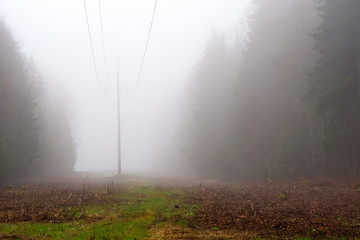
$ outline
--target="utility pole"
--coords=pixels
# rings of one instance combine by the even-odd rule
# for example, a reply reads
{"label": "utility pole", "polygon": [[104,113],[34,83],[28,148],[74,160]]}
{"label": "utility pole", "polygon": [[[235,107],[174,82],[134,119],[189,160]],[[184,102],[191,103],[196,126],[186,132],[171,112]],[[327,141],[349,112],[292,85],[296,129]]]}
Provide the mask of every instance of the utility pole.
{"label": "utility pole", "polygon": [[116,104],[117,118],[117,149],[118,167],[118,176],[121,176],[122,171],[121,162],[121,104],[120,99],[121,99],[120,95],[120,91],[124,89],[127,90],[127,88],[120,88],[120,82],[119,71],[115,72],[110,72],[107,74],[116,74],[116,88],[107,88],[105,89],[105,93],[106,95],[106,90],[116,90],[117,92],[117,100]]}
{"label": "utility pole", "polygon": [[121,133],[120,116],[120,95],[119,72],[115,73],[117,74],[117,114],[118,132],[118,176],[121,176]]}

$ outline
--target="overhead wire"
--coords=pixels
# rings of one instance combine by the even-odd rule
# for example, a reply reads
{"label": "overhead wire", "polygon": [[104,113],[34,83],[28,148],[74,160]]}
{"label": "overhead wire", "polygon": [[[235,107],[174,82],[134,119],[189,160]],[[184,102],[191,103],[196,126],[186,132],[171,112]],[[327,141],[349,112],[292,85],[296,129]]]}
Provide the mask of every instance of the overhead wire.
{"label": "overhead wire", "polygon": [[157,4],[157,0],[155,0],[155,4],[154,5],[152,17],[148,34],[145,50],[143,56],[141,65],[137,80],[132,94],[131,96],[133,96],[134,95],[136,91],[141,77],[144,64],[148,48],[150,38],[153,24],[154,19],[156,11]]}
{"label": "overhead wire", "polygon": [[87,1],[83,0],[85,13],[89,37],[91,49],[92,51],[92,55],[94,67],[99,90],[101,94],[103,94],[101,88],[101,86],[98,71],[95,59],[93,44],[91,36],[90,26],[89,23],[87,10],[86,6],[86,2]]}
{"label": "overhead wire", "polygon": [[106,55],[105,46],[104,39],[103,26],[102,15],[101,4],[101,0],[98,1],[99,5],[99,10],[100,22],[101,32],[102,42],[103,54],[105,66],[107,69],[107,62]]}

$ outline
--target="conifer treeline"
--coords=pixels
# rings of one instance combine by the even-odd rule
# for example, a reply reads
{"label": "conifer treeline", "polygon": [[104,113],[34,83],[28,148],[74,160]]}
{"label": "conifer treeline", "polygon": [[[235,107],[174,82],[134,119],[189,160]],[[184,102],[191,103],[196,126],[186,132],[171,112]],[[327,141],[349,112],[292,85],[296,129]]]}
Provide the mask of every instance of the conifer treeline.
{"label": "conifer treeline", "polygon": [[235,180],[244,179],[291,179],[312,176],[331,176],[353,178],[359,176],[360,166],[360,94],[360,26],[357,22],[360,18],[360,2],[356,0],[307,1],[301,0],[273,0],[271,1],[257,1],[258,8],[252,19],[248,42],[238,41],[233,47],[226,46],[221,35],[214,33],[210,39],[203,58],[189,84],[187,98],[191,99],[188,104],[186,133],[183,139],[183,156],[186,160],[185,165],[195,169],[203,177]]}
{"label": "conifer treeline", "polygon": [[5,181],[18,180],[30,177],[60,175],[66,172],[71,172],[75,163],[76,151],[74,140],[71,135],[71,131],[67,114],[53,98],[47,97],[46,89],[39,74],[37,72],[32,61],[26,59],[20,50],[19,44],[15,40],[4,20],[0,20],[0,183]]}

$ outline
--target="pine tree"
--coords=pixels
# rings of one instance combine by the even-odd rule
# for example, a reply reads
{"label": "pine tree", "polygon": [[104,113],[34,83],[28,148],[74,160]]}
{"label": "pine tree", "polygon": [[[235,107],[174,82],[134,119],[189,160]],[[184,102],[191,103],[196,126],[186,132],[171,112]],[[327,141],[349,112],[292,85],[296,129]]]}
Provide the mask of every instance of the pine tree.
{"label": "pine tree", "polygon": [[0,23],[0,137],[3,143],[2,146],[3,150],[6,154],[8,163],[6,166],[8,175],[13,178],[18,178],[26,176],[31,165],[36,160],[39,151],[38,144],[38,130],[34,110],[36,106],[36,88],[33,82],[28,77],[26,69],[26,60],[19,51],[19,46],[13,38],[11,33],[3,20]]}
{"label": "pine tree", "polygon": [[263,178],[294,177],[309,173],[312,157],[311,142],[311,133],[308,126],[309,120],[306,103],[302,99],[305,94],[305,85],[307,81],[307,73],[313,61],[311,31],[315,23],[313,15],[313,7],[310,2],[298,1],[274,0],[276,1],[259,1],[258,9],[254,16],[249,37],[249,41],[239,73],[237,91],[238,101],[237,114],[235,118],[232,144],[227,152],[232,153],[232,158],[237,159],[237,168],[240,174],[249,178]]}
{"label": "pine tree", "polygon": [[332,173],[336,172],[340,175],[346,175],[352,177],[359,173],[360,167],[359,159],[360,155],[358,144],[360,140],[360,99],[359,95],[360,89],[360,27],[359,23],[360,15],[360,1],[356,0],[348,0],[338,1],[332,0],[330,1],[324,1],[318,8],[322,21],[320,25],[315,31],[314,36],[316,43],[315,49],[320,55],[320,59],[317,65],[313,69],[311,73],[312,81],[309,96],[313,103],[315,115],[322,121],[323,125],[322,127],[323,131],[322,142],[327,154],[326,158],[328,168]]}
{"label": "pine tree", "polygon": [[8,180],[7,181],[23,179],[29,177],[43,175],[47,173],[59,174],[71,172],[75,163],[76,157],[76,145],[73,138],[70,124],[65,110],[62,106],[60,102],[50,101],[48,96],[42,87],[42,80],[33,62],[26,59],[22,54],[18,45],[4,21],[0,21],[0,181]]}
{"label": "pine tree", "polygon": [[233,80],[231,76],[234,70],[230,65],[228,48],[222,35],[218,33],[214,30],[208,41],[202,60],[198,65],[191,79],[189,86],[191,94],[189,104],[191,107],[188,111],[189,120],[187,140],[186,141],[187,149],[185,154],[190,166],[198,170],[198,174],[206,178],[218,177],[222,174],[224,165],[223,158],[221,155],[223,143],[229,130],[229,124],[228,122],[231,111],[230,107],[231,103],[231,95],[232,88],[231,81]]}

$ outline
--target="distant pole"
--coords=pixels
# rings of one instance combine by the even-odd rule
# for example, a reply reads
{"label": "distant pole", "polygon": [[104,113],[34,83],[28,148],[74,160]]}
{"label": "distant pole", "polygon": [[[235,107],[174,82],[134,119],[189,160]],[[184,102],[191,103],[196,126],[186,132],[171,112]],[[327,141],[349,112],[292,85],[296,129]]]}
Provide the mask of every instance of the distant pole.
{"label": "distant pole", "polygon": [[116,90],[117,92],[117,100],[116,104],[117,116],[117,132],[118,144],[117,148],[118,166],[118,174],[116,175],[120,176],[122,174],[121,161],[121,103],[120,98],[121,100],[120,91],[121,90],[127,90],[127,88],[120,88],[120,82],[119,71],[115,72],[109,72],[108,75],[112,74],[116,74],[117,80],[116,78],[117,86],[116,88],[105,88],[105,92],[106,94],[106,90]]}
{"label": "distant pole", "polygon": [[119,77],[119,72],[117,72],[117,112],[118,130],[118,176],[121,176],[121,133],[120,116],[120,94]]}

